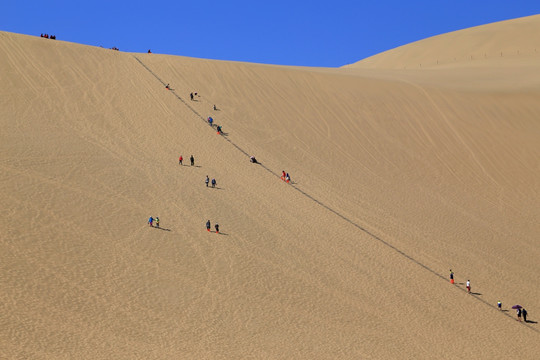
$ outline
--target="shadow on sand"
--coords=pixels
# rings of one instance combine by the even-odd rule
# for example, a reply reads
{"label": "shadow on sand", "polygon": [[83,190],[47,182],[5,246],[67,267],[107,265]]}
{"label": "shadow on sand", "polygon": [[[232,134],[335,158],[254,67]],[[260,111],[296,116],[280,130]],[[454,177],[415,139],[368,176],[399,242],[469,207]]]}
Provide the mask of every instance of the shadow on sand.
{"label": "shadow on sand", "polygon": [[165,231],[172,231],[169,229],[160,227],[154,226],[154,229]]}

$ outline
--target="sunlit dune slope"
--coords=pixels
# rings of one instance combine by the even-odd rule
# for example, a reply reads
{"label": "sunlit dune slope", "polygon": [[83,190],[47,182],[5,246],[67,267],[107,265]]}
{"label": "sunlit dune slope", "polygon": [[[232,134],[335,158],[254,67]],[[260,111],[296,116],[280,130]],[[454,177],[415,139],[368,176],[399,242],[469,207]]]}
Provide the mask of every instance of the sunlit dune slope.
{"label": "sunlit dune slope", "polygon": [[[176,359],[180,358],[375,359],[398,358],[535,358],[540,351],[538,320],[540,291],[536,275],[540,272],[539,221],[540,135],[538,85],[533,79],[524,86],[511,86],[513,72],[474,89],[430,81],[422,73],[356,69],[311,69],[213,61],[154,54],[134,54],[0,32],[0,173],[2,216],[0,222],[0,358]],[[528,308],[532,323],[517,323],[511,306],[518,303]],[[160,217],[162,229],[151,228],[145,223],[150,215]],[[205,231],[206,220],[221,224],[221,234]],[[204,121],[210,115],[225,133],[220,135]],[[282,169],[292,174],[291,185],[279,180]],[[217,179],[217,188],[206,188],[205,175]],[[449,268],[456,272],[456,285],[448,283]],[[471,279],[473,295],[464,291],[465,280]],[[248,155],[255,155],[261,164],[250,164]],[[504,312],[494,308],[501,299]],[[196,166],[188,165],[193,153]],[[182,153],[185,166],[177,164]]]}
{"label": "sunlit dune slope", "polygon": [[345,67],[371,69],[375,68],[382,69],[409,69],[447,67],[467,67],[474,66],[483,67],[494,63],[495,58],[497,66],[503,66],[506,62],[519,58],[535,57],[535,64],[540,60],[540,15],[534,15],[480,26],[448,33],[428,38],[381,53],[362,60]]}

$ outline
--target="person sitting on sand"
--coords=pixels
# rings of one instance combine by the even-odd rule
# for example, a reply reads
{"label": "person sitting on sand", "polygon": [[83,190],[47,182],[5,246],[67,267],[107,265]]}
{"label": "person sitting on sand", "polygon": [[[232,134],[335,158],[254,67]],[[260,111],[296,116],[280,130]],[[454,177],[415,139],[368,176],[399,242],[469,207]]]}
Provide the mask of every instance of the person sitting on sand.
{"label": "person sitting on sand", "polygon": [[257,163],[257,161],[255,157],[253,156],[250,157],[250,162],[253,163]]}

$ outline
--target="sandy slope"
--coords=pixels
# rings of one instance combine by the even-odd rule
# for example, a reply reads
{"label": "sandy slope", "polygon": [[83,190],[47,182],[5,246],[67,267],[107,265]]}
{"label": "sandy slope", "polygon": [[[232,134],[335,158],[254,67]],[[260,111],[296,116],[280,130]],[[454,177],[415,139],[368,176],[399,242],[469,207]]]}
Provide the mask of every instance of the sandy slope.
{"label": "sandy slope", "polygon": [[[527,56],[505,61],[506,73],[481,65],[483,77],[469,67],[440,68],[431,77],[424,72],[363,69],[308,69],[200,60],[153,54],[132,54],[0,32],[0,122],[1,246],[0,358],[139,358],[143,359],[214,358],[356,358],[535,358],[540,350],[538,323],[518,324],[512,311],[500,313],[493,305],[501,299],[505,311],[516,302],[526,306],[533,321],[538,321],[540,255],[539,234],[540,115],[538,65]],[[202,119],[212,114],[227,136],[218,136]],[[159,215],[164,230],[152,229],[145,224],[149,215]],[[177,165],[178,154],[195,156],[196,167]],[[222,235],[204,231],[207,218],[222,225]],[[278,180],[282,169],[292,173],[292,187]],[[204,187],[206,174],[218,180],[218,190]],[[529,74],[523,87],[513,81],[519,71]],[[448,269],[456,271],[457,287],[447,283]],[[466,279],[471,279],[474,295],[463,292]],[[246,154],[255,154],[263,165],[251,165]],[[189,92],[198,91],[197,101],[189,101]],[[477,81],[460,83],[460,75]],[[163,83],[170,83],[174,91],[165,91]]]}
{"label": "sandy slope", "polygon": [[516,65],[516,60],[527,62],[526,58],[535,57],[537,64],[540,53],[540,15],[534,15],[480,26],[448,33],[425,39],[390,50],[346,66],[354,68],[401,69],[435,68],[453,66],[467,67],[476,66],[484,67],[483,62],[490,59],[496,59],[497,67],[509,62],[512,68]]}

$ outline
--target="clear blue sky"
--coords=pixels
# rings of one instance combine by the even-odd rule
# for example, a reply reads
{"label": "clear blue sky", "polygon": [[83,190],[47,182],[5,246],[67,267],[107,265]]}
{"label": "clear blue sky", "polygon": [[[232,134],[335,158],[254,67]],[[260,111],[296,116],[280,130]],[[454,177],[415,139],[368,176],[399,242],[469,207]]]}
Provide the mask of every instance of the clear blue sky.
{"label": "clear blue sky", "polygon": [[338,67],[395,47],[428,37],[473,26],[540,13],[540,0],[416,0],[408,1],[386,0],[297,0],[194,0],[120,1],[110,0],[79,1],[55,0],[38,1],[32,0],[3,0],[0,9],[0,30],[38,36],[42,33],[54,34],[61,40],[109,48],[115,46],[127,52],[145,52],[149,49],[156,53],[205,58],[288,65]]}

